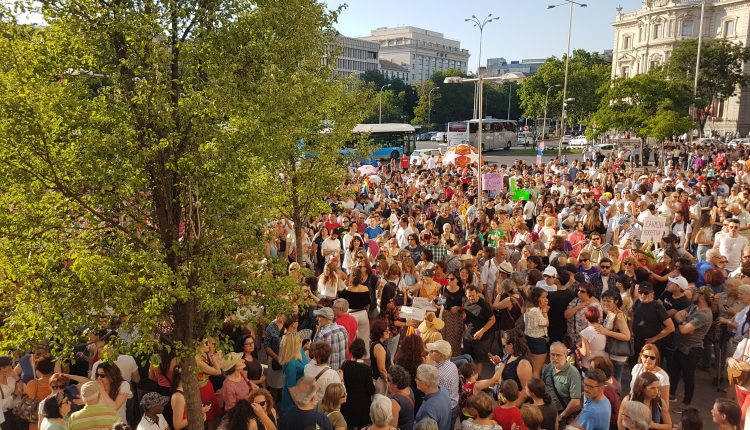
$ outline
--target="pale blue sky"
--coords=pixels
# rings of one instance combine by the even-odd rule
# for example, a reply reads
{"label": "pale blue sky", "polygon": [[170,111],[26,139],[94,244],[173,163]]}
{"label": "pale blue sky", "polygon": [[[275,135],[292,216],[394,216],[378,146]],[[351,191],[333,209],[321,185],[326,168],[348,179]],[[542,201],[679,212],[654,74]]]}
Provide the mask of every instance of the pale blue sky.
{"label": "pale blue sky", "polygon": [[[464,20],[474,15],[482,19],[490,13],[501,18],[485,26],[482,54],[482,64],[489,58],[505,57],[507,61],[528,58],[544,58],[564,55],[567,45],[568,5],[546,10],[547,4],[562,4],[564,0],[376,0],[327,0],[329,6],[334,7],[344,3],[348,5],[339,18],[336,28],[344,35],[352,37],[368,36],[374,28],[409,25],[443,33],[445,37],[461,41],[461,47],[470,50],[469,70],[475,70],[477,66],[480,31]],[[600,51],[613,48],[613,23],[618,3],[627,12],[641,7],[642,0],[579,0],[589,4],[586,8],[574,7],[571,49],[580,48],[592,51]]]}

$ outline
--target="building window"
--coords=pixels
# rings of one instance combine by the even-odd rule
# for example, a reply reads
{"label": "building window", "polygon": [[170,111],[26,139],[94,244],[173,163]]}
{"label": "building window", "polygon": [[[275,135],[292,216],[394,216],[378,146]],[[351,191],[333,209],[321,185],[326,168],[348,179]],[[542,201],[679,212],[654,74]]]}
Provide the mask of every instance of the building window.
{"label": "building window", "polygon": [[653,70],[658,68],[659,66],[659,61],[655,60],[651,60],[649,64],[649,70]]}
{"label": "building window", "polygon": [[653,39],[659,39],[662,37],[663,25],[659,23],[658,24],[654,24],[653,33]]}
{"label": "building window", "polygon": [[725,22],[724,23],[723,27],[724,37],[734,37],[735,35],[735,22],[734,20],[730,20]]}
{"label": "building window", "polygon": [[693,36],[693,24],[694,26],[693,20],[686,20],[682,22],[681,31],[681,36],[685,37],[689,37]]}
{"label": "building window", "polygon": [[621,69],[621,77],[624,78],[629,78],[630,76],[630,67],[628,66],[622,66]]}
{"label": "building window", "polygon": [[623,37],[623,40],[622,45],[623,49],[631,49],[632,47],[632,37],[631,35],[627,35]]}

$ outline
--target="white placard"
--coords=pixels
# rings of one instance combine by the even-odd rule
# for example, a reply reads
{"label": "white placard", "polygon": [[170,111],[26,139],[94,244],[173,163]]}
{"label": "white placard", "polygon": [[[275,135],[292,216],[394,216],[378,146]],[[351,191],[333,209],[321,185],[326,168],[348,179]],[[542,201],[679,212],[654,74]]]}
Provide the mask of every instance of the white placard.
{"label": "white placard", "polygon": [[649,242],[654,243],[658,243],[665,233],[666,217],[649,216],[644,219],[642,228],[641,241],[643,243]]}
{"label": "white placard", "polygon": [[422,309],[411,306],[402,306],[400,309],[400,317],[409,320],[409,319],[419,321],[423,321],[425,316],[425,309]]}

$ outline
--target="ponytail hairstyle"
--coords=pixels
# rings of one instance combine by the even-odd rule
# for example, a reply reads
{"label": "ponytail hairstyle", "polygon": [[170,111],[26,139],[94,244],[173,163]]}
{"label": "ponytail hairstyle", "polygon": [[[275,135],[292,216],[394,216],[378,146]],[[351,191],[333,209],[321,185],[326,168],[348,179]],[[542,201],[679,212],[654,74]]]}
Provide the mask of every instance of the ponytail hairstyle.
{"label": "ponytail hairstyle", "polygon": [[546,384],[542,380],[538,378],[533,377],[527,381],[527,389],[537,397],[542,399],[545,405],[548,405],[552,403],[552,400],[546,389]]}

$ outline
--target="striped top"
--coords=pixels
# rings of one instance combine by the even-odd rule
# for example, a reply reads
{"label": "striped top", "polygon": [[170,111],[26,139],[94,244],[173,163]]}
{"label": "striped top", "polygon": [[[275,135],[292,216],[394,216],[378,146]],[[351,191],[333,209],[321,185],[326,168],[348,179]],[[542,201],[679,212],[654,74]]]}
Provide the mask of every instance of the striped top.
{"label": "striped top", "polygon": [[116,410],[109,407],[98,405],[86,405],[83,409],[71,415],[68,424],[69,430],[111,430],[112,426],[120,420]]}

